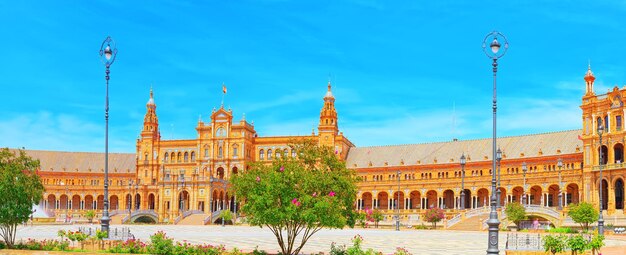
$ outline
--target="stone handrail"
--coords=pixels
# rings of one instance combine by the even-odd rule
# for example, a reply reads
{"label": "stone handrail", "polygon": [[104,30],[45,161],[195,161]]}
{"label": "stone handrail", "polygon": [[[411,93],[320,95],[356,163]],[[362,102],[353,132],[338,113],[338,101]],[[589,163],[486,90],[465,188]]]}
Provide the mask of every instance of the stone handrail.
{"label": "stone handrail", "polygon": [[204,219],[204,223],[205,225],[211,221],[212,219],[216,219],[220,214],[222,210],[220,210],[212,212],[209,216]]}
{"label": "stone handrail", "polygon": [[458,214],[456,215],[452,218],[446,222],[446,228],[448,228],[458,223],[462,218],[462,214]]}
{"label": "stone handrail", "polygon": [[212,217],[210,214],[209,216],[205,217],[203,222],[204,224],[205,225],[211,221]]}
{"label": "stone handrail", "polygon": [[113,216],[118,214],[122,214],[128,211],[126,210],[113,210],[109,212],[109,216]]}
{"label": "stone handrail", "polygon": [[183,215],[181,215],[177,216],[174,220],[174,223],[175,225],[179,223],[183,218]]}
{"label": "stone handrail", "polygon": [[205,212],[198,210],[188,210],[190,211],[185,211],[183,214],[183,218],[185,218],[193,214],[202,214]]}
{"label": "stone handrail", "polygon": [[486,206],[482,206],[484,207],[478,207],[474,209],[468,210],[465,215],[466,215],[466,218],[470,218],[481,214],[488,213],[490,207]]}
{"label": "stone handrail", "polygon": [[561,217],[561,213],[549,207],[546,207],[538,205],[524,205],[526,212],[531,212],[542,213],[550,216],[556,219],[560,219]]}

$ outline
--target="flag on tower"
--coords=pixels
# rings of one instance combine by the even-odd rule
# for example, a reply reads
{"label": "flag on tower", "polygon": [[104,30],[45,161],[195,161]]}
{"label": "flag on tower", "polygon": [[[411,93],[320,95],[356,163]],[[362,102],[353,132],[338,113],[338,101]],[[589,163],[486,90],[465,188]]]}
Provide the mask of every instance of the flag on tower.
{"label": "flag on tower", "polygon": [[227,89],[224,83],[223,84],[222,88],[223,94],[226,94],[227,93]]}

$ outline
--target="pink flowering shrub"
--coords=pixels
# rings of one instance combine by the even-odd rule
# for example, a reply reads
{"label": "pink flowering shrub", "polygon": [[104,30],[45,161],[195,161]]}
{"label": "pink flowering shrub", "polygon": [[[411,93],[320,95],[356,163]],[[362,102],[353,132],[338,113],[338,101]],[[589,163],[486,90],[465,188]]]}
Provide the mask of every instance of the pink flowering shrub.
{"label": "pink flowering shrub", "polygon": [[424,220],[433,224],[433,228],[436,229],[436,223],[440,221],[445,217],[443,209],[435,207],[433,208],[427,209],[424,215]]}

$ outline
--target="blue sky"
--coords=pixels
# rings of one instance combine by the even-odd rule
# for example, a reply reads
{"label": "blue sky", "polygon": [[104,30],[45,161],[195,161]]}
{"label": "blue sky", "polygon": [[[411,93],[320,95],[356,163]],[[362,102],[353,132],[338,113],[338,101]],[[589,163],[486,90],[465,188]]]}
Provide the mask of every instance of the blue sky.
{"label": "blue sky", "polygon": [[507,36],[511,48],[500,61],[498,76],[498,136],[507,136],[581,128],[580,102],[584,89],[583,77],[589,60],[596,75],[596,93],[603,93],[614,86],[626,85],[626,3],[622,1],[243,1],[175,1],[42,1],[0,1],[2,65],[0,72],[0,146],[33,149],[74,151],[104,151],[104,68],[98,56],[99,46],[108,34],[117,41],[118,57],[111,69],[110,94],[110,150],[114,152],[134,152],[136,139],[140,131],[151,84],[154,88],[162,138],[193,139],[200,114],[206,122],[211,110],[220,105],[222,81],[229,88],[224,105],[231,108],[237,120],[245,113],[247,121],[253,121],[260,136],[309,134],[317,124],[329,74],[332,81],[341,130],[358,146],[385,145],[482,138],[491,137],[492,76],[490,62],[481,49],[482,40],[489,31],[498,30]]}

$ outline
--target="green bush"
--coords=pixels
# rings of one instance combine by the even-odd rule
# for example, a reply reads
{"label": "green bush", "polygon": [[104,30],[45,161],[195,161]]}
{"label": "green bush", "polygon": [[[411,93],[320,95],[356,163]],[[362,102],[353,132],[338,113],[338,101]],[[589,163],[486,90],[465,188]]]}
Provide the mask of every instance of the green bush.
{"label": "green bush", "polygon": [[577,233],[577,231],[570,229],[572,228],[566,227],[559,227],[557,228],[552,228],[549,230],[547,231],[550,233],[563,233],[568,234],[573,233]]}
{"label": "green bush", "polygon": [[566,236],[560,235],[556,236],[550,235],[545,235],[543,239],[544,243],[544,247],[546,252],[550,252],[554,255],[558,252],[563,252],[566,247]]}
{"label": "green bush", "polygon": [[421,225],[417,225],[416,224],[415,229],[422,230],[427,229],[427,227],[422,223]]}
{"label": "green bush", "polygon": [[604,236],[598,235],[597,234],[593,236],[591,240],[588,244],[588,248],[591,249],[593,254],[599,253],[600,249],[600,248],[604,246]]}
{"label": "green bush", "polygon": [[153,235],[150,236],[151,243],[147,250],[148,250],[148,253],[158,255],[167,255],[172,254],[174,249],[173,240],[169,238],[168,239],[166,235],[163,231],[159,231]]}
{"label": "green bush", "polygon": [[572,251],[572,255],[576,255],[576,254],[584,252],[587,248],[587,242],[582,235],[573,235],[568,238],[567,243],[567,247]]}
{"label": "green bush", "polygon": [[333,241],[331,244],[331,248],[329,254],[332,255],[346,255],[346,246],[344,245],[336,245]]}
{"label": "green bush", "polygon": [[69,241],[47,240],[38,241],[29,238],[26,242],[20,242],[16,244],[13,248],[23,250],[34,250],[55,251],[65,251],[69,250]]}
{"label": "green bush", "polygon": [[393,255],[412,255],[408,250],[402,247],[397,247],[396,250]]}
{"label": "green bush", "polygon": [[[377,252],[372,249],[363,250],[361,246],[363,239],[360,235],[355,235],[352,240],[353,244],[352,246],[347,248],[344,255],[378,255],[383,253]],[[332,244],[331,246],[331,254],[332,252]],[[409,254],[403,254],[406,255],[411,255]]]}
{"label": "green bush", "polygon": [[263,250],[258,250],[258,246],[256,246],[252,253],[252,255],[267,255],[267,252]]}
{"label": "green bush", "polygon": [[147,252],[146,245],[146,244],[136,239],[130,239],[111,247],[107,251],[111,253],[125,253],[138,254],[145,253]]}
{"label": "green bush", "polygon": [[2,241],[0,241],[0,249],[5,249],[6,248],[6,244]]}

